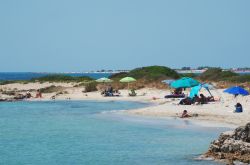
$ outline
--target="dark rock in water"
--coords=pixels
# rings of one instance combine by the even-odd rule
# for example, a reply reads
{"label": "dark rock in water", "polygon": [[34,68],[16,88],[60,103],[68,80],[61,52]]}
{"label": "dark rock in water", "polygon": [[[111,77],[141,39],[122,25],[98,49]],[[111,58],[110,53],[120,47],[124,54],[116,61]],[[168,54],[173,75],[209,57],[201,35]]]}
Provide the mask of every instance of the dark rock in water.
{"label": "dark rock in water", "polygon": [[208,152],[204,155],[208,157],[213,157],[216,159],[224,159],[228,160],[228,164],[235,164],[237,163],[234,163],[239,161],[248,164],[250,163],[250,123],[249,123],[244,126],[236,128],[234,131],[230,131],[222,133],[219,137],[218,140],[213,141],[210,146]]}

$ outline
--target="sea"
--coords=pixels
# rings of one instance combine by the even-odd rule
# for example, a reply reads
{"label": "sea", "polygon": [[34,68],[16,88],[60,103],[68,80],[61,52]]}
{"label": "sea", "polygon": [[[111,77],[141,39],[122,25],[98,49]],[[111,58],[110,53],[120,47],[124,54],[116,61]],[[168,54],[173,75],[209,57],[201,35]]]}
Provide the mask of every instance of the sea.
{"label": "sea", "polygon": [[19,102],[0,102],[0,164],[21,165],[19,164],[40,165],[48,164],[51,165],[67,165],[71,164],[78,165],[160,165],[214,165],[219,163],[208,161],[197,160],[196,158],[207,150],[211,141],[217,138],[222,131],[228,130],[228,128],[219,127],[210,127],[195,124],[188,120],[184,120],[177,118],[156,118],[135,116],[124,114],[122,110],[126,110],[144,107],[152,105],[137,102],[115,101],[107,101],[103,102],[93,101],[23,101]]}
{"label": "sea", "polygon": [[113,74],[111,73],[51,73],[53,72],[47,73],[29,72],[0,72],[0,81],[13,80],[29,80],[33,78],[37,78],[49,75],[58,74],[71,76],[75,77],[86,76],[90,77],[94,79],[96,79],[104,77],[108,77]]}

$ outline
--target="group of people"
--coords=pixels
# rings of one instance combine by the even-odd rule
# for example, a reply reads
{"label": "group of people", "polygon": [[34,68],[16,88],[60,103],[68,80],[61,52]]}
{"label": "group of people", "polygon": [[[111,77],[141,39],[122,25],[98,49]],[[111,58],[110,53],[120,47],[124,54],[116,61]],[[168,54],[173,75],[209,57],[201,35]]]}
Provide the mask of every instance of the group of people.
{"label": "group of people", "polygon": [[211,102],[215,101],[214,97],[212,96],[206,97],[202,94],[201,93],[199,97],[197,94],[192,98],[188,97],[183,99],[178,103],[181,105],[185,105],[200,104],[208,104],[206,103]]}
{"label": "group of people", "polygon": [[[196,114],[190,115],[187,110],[184,110],[181,115],[181,116],[178,117],[183,118],[187,118],[195,116],[198,116],[198,114]],[[234,111],[235,113],[239,113],[243,112],[243,108],[241,104],[239,103],[238,102],[235,106],[235,110]]]}
{"label": "group of people", "polygon": [[101,92],[101,95],[108,97],[109,96],[119,96],[120,94],[119,90],[114,90],[112,86],[110,84],[105,90]]}
{"label": "group of people", "polygon": [[166,95],[165,98],[184,98],[185,96],[185,94],[183,92],[183,88],[176,88],[170,95]]}
{"label": "group of people", "polygon": [[[106,87],[104,91],[101,92],[101,96],[102,95],[106,97],[116,96],[120,96],[121,92],[120,94],[119,90],[115,89],[115,91],[111,85],[110,85]],[[137,94],[135,90],[136,89],[131,89],[129,93],[129,96],[136,96]]]}

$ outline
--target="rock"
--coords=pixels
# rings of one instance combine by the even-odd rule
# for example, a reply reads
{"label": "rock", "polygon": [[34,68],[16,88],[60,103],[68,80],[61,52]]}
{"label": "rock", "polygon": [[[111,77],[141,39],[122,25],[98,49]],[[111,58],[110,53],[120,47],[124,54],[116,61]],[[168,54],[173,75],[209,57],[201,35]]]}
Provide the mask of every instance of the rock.
{"label": "rock", "polygon": [[232,131],[225,132],[220,135],[218,139],[213,141],[210,146],[208,152],[204,155],[208,157],[213,157],[220,160],[224,159],[228,160],[229,164],[236,164],[233,162],[237,162],[250,163],[250,123],[247,123],[245,126],[239,127]]}

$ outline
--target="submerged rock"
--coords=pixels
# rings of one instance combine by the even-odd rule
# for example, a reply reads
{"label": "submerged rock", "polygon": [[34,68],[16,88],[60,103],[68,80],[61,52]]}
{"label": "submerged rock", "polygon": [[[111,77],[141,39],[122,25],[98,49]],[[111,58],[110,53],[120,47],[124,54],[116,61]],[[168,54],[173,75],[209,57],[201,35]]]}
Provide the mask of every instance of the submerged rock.
{"label": "submerged rock", "polygon": [[216,159],[223,159],[227,160],[228,164],[239,164],[239,162],[243,163],[244,164],[250,164],[250,123],[247,123],[245,126],[239,127],[232,131],[225,132],[220,135],[218,139],[212,142],[207,153],[204,155],[207,157],[213,157]]}

